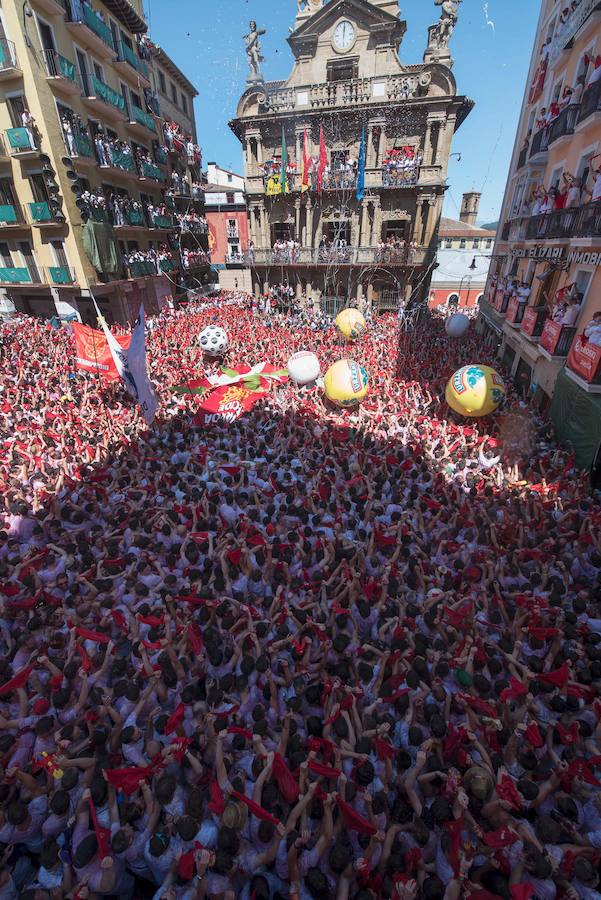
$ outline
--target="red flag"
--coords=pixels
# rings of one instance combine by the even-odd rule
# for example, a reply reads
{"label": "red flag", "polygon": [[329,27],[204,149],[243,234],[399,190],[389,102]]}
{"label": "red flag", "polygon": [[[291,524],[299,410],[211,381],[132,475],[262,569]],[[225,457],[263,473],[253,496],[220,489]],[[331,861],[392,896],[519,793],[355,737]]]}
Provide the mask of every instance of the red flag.
{"label": "red flag", "polygon": [[0,695],[1,695],[25,686],[30,675],[33,669],[33,666],[29,665],[22,669],[10,680],[0,687]]}
{"label": "red flag", "polygon": [[[103,332],[94,330],[88,326],[76,322],[72,324],[75,341],[76,364],[78,368],[87,371],[98,373],[104,381],[119,381],[120,377],[115,365],[107,340]],[[131,341],[131,335],[115,335],[115,339],[123,349],[128,349]]]}
{"label": "red flag", "polygon": [[223,812],[225,808],[225,802],[223,793],[216,778],[212,777],[209,786],[210,801],[208,805],[210,810],[217,816],[220,816]]}
{"label": "red flag", "polygon": [[356,812],[354,808],[339,796],[337,798],[337,804],[345,823],[346,827],[350,830],[354,830],[361,834],[372,836],[376,833],[377,829],[366,819]]}
{"label": "red flag", "polygon": [[95,833],[97,838],[99,858],[102,860],[109,856],[109,845],[110,831],[99,824],[93,798],[90,796],[88,799],[91,816]]}
{"label": "red flag", "polygon": [[265,821],[268,821],[275,825],[279,825],[279,820],[258,804],[249,798],[237,791],[232,791],[232,796],[239,801],[245,804],[249,810],[255,817]]}
{"label": "red flag", "polygon": [[273,774],[278,786],[280,792],[286,803],[292,805],[298,800],[300,792],[298,784],[280,753],[275,752],[273,762]]}
{"label": "red flag", "polygon": [[327,166],[327,152],[324,133],[323,129],[323,125],[320,125],[320,142],[319,153],[318,176],[318,193],[321,193],[323,182],[323,178],[326,166]]}

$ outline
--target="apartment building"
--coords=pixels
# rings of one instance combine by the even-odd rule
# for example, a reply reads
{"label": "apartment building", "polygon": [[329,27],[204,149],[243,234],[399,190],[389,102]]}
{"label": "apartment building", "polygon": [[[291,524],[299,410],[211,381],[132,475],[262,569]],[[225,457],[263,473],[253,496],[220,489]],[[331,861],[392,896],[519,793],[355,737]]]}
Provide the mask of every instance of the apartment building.
{"label": "apartment building", "polygon": [[[3,0],[0,9],[0,313],[22,312],[45,317],[59,316],[94,321],[92,293],[109,321],[129,322],[143,300],[149,313],[157,310],[170,295],[208,279],[210,261],[193,106],[194,88],[165,53],[148,38],[141,0],[108,0],[92,4],[79,0]],[[160,72],[178,84],[178,120],[171,104],[168,116],[161,107]]]}
{"label": "apartment building", "polygon": [[601,123],[601,2],[597,0],[543,0],[494,252],[495,261],[488,280],[486,296],[480,306],[480,327],[499,339],[501,355],[521,390],[531,392],[543,411],[548,412],[561,438],[574,446],[579,463],[587,465],[593,460],[601,439],[601,328],[595,329],[595,316],[601,313]]}
{"label": "apartment building", "polygon": [[252,290],[251,272],[248,266],[249,236],[244,177],[221,167],[212,161],[207,164],[205,191],[205,206],[209,232],[209,242],[213,270],[218,273],[220,287],[227,290]]}

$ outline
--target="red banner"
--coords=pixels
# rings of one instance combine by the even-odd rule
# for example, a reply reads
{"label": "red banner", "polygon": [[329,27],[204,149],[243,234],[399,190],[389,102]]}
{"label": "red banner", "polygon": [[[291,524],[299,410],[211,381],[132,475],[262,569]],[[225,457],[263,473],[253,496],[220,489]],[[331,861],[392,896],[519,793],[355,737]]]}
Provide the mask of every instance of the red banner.
{"label": "red banner", "polygon": [[218,387],[203,401],[198,412],[194,418],[194,424],[200,427],[205,427],[213,424],[230,423],[235,421],[251,409],[263,396],[262,392],[249,391],[237,385]]}
{"label": "red banner", "polygon": [[582,378],[588,383],[592,383],[595,379],[601,369],[601,347],[587,341],[583,342],[580,335],[573,343],[568,358],[568,367],[576,374]]}
{"label": "red banner", "polygon": [[538,344],[545,349],[550,355],[553,355],[558,344],[562,329],[561,325],[551,319],[547,319]]}
{"label": "red banner", "polygon": [[520,305],[518,299],[514,295],[509,301],[507,309],[507,322],[515,322],[518,316],[518,312]]}
{"label": "red banner", "polygon": [[[101,332],[79,323],[73,323],[73,328],[76,346],[76,363],[78,368],[90,372],[98,373],[104,381],[119,381],[119,375],[115,366],[105,335]],[[116,340],[123,349],[128,349],[131,339],[131,335],[116,335]]]}
{"label": "red banner", "polygon": [[533,307],[528,307],[524,312],[521,327],[522,333],[532,336],[536,326],[539,310]]}
{"label": "red banner", "polygon": [[494,296],[492,304],[495,309],[499,312],[501,311],[505,294],[504,290],[502,288],[498,288]]}

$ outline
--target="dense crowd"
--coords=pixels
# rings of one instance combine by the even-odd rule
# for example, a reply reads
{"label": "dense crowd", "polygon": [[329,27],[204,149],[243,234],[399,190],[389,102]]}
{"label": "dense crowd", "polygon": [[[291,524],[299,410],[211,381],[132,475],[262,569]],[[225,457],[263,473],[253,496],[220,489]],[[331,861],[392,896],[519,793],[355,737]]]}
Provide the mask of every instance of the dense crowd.
{"label": "dense crowd", "polygon": [[[559,449],[533,409],[510,393],[506,409],[483,421],[457,419],[444,403],[444,383],[461,363],[493,361],[474,332],[451,343],[438,319],[398,335],[393,315],[373,321],[361,342],[344,347],[333,328],[303,312],[291,318],[251,309],[249,298],[234,296],[152,319],[146,339],[150,371],[161,400],[160,416],[149,430],[121,387],[77,371],[71,332],[23,316],[0,326],[0,752],[0,897],[4,900],[113,897],[173,900],[446,898],[597,898],[601,849],[601,710],[600,511],[570,453]],[[191,419],[202,398],[172,391],[206,371],[197,336],[208,323],[227,329],[231,370],[265,361],[283,367],[293,351],[314,350],[324,368],[348,353],[368,371],[371,391],[361,407],[344,412],[327,405],[320,388],[272,387],[243,418],[200,430]]]}

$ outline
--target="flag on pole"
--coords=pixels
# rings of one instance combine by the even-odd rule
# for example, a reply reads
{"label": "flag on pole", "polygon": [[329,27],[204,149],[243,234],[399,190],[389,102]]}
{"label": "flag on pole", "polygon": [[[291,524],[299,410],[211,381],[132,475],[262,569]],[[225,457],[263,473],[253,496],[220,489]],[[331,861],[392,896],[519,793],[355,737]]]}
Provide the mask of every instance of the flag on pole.
{"label": "flag on pole", "polygon": [[304,132],[303,147],[302,178],[301,179],[301,192],[306,192],[309,187],[309,164],[308,139],[306,128]]}
{"label": "flag on pole", "polygon": [[365,193],[365,129],[363,128],[358,164],[358,170],[356,192],[357,201],[362,201]]}
{"label": "flag on pole", "polygon": [[285,194],[290,193],[290,189],[287,172],[288,164],[288,152],[285,137],[284,128],[282,125],[282,139],[281,162],[281,169],[280,178],[281,192]]}
{"label": "flag on pole", "polygon": [[148,375],[145,346],[145,312],[143,303],[140,307],[139,318],[132,332],[130,344],[127,349],[122,348],[115,337],[110,331],[104,318],[101,314],[93,297],[94,304],[117,370],[128,391],[140,406],[147,425],[151,425],[155,417],[158,406],[158,400]]}
{"label": "flag on pole", "polygon": [[318,193],[321,193],[324,173],[327,165],[327,152],[323,127],[321,124],[320,129],[319,163],[318,166]]}

